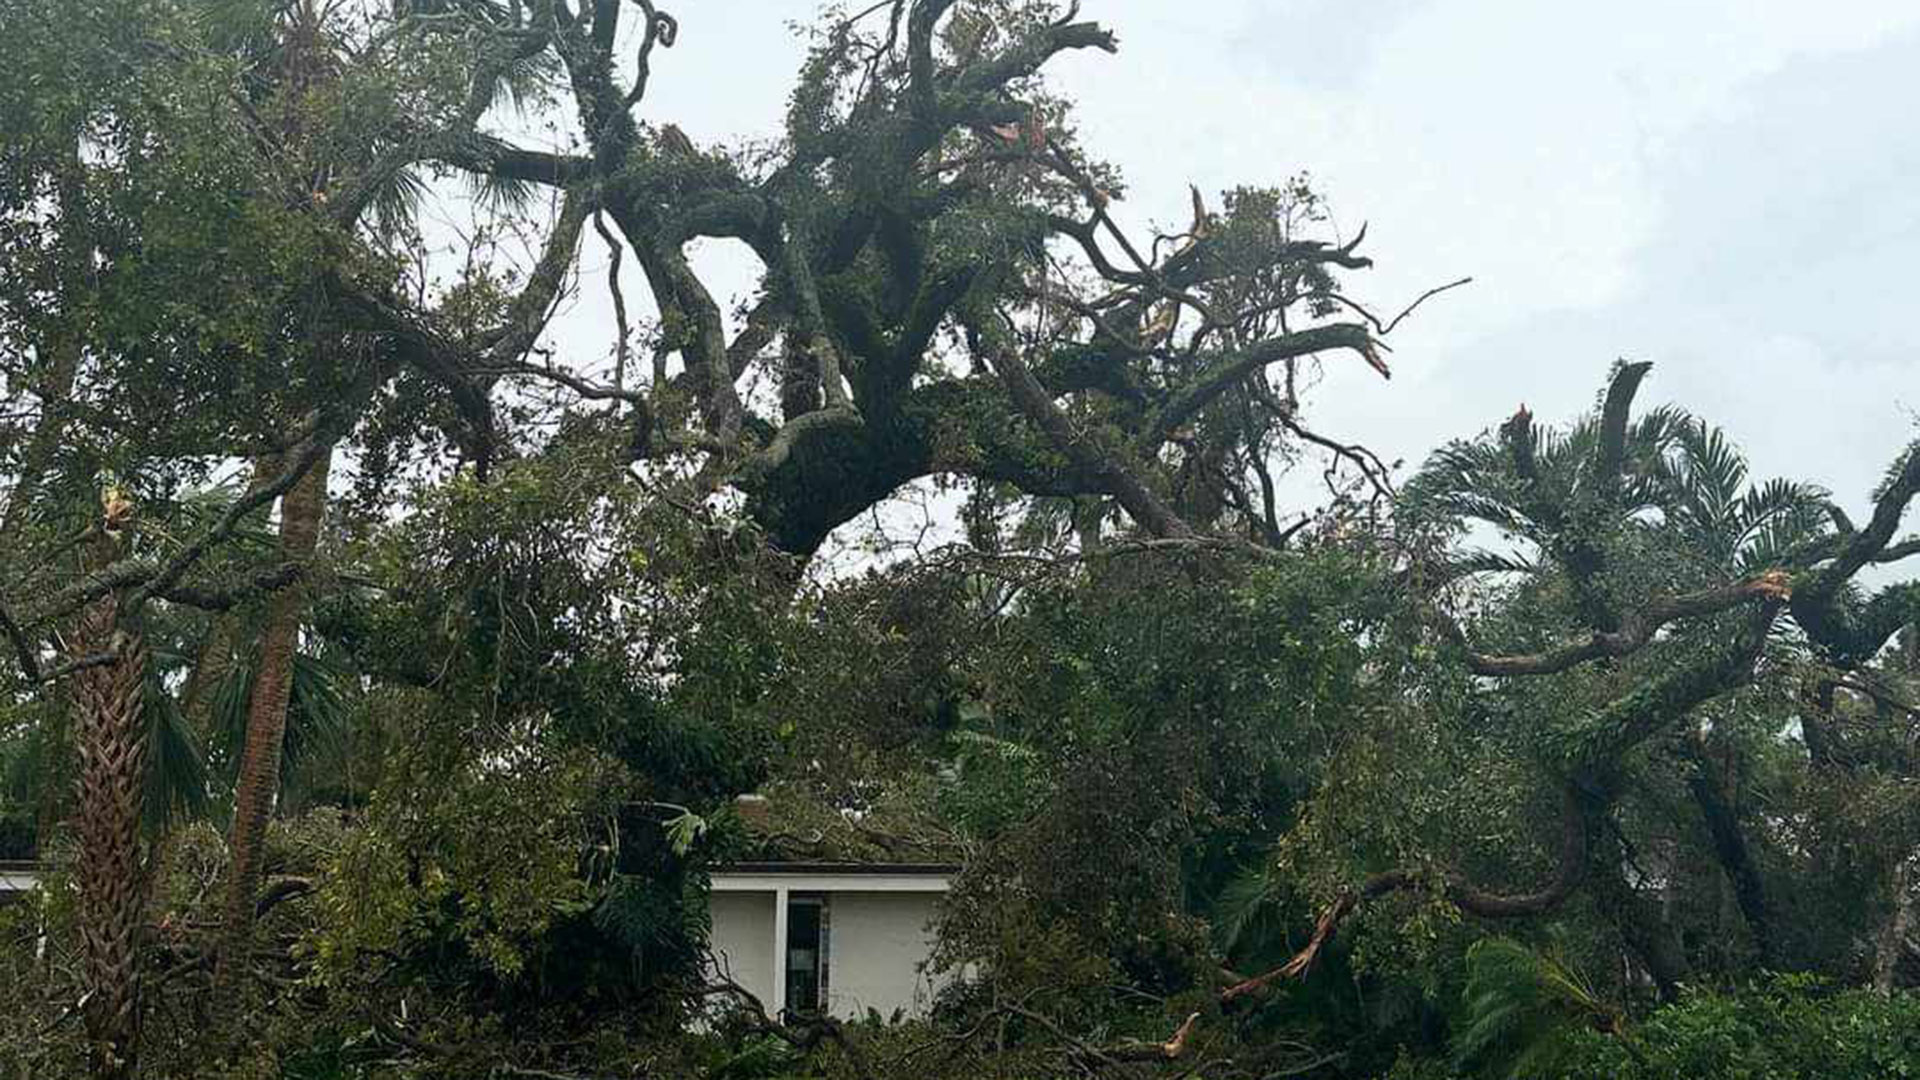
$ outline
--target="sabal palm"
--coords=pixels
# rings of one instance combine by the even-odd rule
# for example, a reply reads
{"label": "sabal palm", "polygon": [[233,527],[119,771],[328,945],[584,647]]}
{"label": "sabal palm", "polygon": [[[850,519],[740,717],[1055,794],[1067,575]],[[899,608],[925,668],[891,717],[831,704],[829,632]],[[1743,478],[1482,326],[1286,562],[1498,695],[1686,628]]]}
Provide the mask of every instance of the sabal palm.
{"label": "sabal palm", "polygon": [[[1451,443],[1436,453],[1408,487],[1404,508],[1411,520],[1486,525],[1548,553],[1565,547],[1570,533],[1582,533],[1585,541],[1609,546],[1658,537],[1667,543],[1638,542],[1636,548],[1681,551],[1685,566],[1671,569],[1686,576],[1722,580],[1775,567],[1788,550],[1820,534],[1830,513],[1827,492],[1815,486],[1775,479],[1751,486],[1747,462],[1721,430],[1674,407],[1652,409],[1627,426],[1619,485],[1603,494],[1593,489],[1593,462],[1600,448],[1600,417],[1591,415],[1568,429],[1536,427],[1523,411],[1497,437]],[[1462,572],[1535,569],[1527,553],[1474,551],[1456,566]],[[1528,477],[1515,466],[1515,440],[1529,445],[1534,468]]]}
{"label": "sabal palm", "polygon": [[[80,888],[82,934],[89,991],[85,1013],[95,1076],[106,1078],[133,1077],[138,1046],[138,955],[142,912],[138,836],[148,745],[140,711],[148,678],[147,653],[136,612],[129,615],[117,594],[109,593],[84,610],[74,631],[73,643],[107,660],[78,672],[73,682],[81,765],[78,875]],[[110,550],[110,534],[101,549]]]}

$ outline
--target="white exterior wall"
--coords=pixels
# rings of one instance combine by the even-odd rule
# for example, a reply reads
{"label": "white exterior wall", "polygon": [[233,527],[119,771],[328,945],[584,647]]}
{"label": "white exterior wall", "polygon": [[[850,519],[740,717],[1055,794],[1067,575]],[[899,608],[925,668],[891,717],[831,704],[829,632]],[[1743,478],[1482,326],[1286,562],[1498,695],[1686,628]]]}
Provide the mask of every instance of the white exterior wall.
{"label": "white exterior wall", "polygon": [[734,979],[760,999],[771,1013],[783,1008],[785,904],[793,894],[825,895],[827,910],[827,1009],[835,1018],[863,1018],[870,1008],[889,1021],[897,1011],[904,1017],[924,1015],[939,984],[922,970],[936,941],[933,927],[939,899],[949,886],[945,875],[865,873],[791,874],[724,871],[713,874],[710,898],[712,951]]}
{"label": "white exterior wall", "polygon": [[844,892],[829,895],[830,929],[828,1000],[830,1014],[843,1019],[863,1018],[870,1008],[889,1021],[897,1009],[906,1017],[925,1015],[937,986],[922,969],[935,944],[933,928],[938,893],[866,893]]}
{"label": "white exterior wall", "polygon": [[731,978],[760,999],[770,1011],[778,1008],[774,968],[774,921],[775,897],[772,892],[716,892],[710,894],[711,946],[715,957]]}

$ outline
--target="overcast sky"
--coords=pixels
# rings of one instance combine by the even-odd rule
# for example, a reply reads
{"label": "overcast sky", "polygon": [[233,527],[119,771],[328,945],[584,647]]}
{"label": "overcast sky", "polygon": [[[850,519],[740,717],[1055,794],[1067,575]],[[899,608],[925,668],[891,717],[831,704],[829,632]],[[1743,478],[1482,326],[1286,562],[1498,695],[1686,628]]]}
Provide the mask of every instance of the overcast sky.
{"label": "overcast sky", "polygon": [[[1431,286],[1468,274],[1476,283],[1436,299],[1395,332],[1390,384],[1353,359],[1333,358],[1309,409],[1317,425],[1412,462],[1445,439],[1486,429],[1525,403],[1544,419],[1564,420],[1590,405],[1614,357],[1655,361],[1642,402],[1674,400],[1728,428],[1749,450],[1757,474],[1816,480],[1857,508],[1913,428],[1920,401],[1920,332],[1911,313],[1920,241],[1920,4],[1695,0],[1585,4],[1497,0],[1087,0],[1083,13],[1118,32],[1121,52],[1067,55],[1048,70],[1074,100],[1089,149],[1120,166],[1130,182],[1129,213],[1178,224],[1190,180],[1206,191],[1311,172],[1347,234],[1365,220],[1377,269],[1352,278],[1349,291],[1390,312]],[[677,48],[658,54],[644,118],[676,121],[700,143],[774,132],[802,47],[787,25],[819,11],[813,0],[673,0],[682,27]],[[585,300],[575,320],[597,319]]]}

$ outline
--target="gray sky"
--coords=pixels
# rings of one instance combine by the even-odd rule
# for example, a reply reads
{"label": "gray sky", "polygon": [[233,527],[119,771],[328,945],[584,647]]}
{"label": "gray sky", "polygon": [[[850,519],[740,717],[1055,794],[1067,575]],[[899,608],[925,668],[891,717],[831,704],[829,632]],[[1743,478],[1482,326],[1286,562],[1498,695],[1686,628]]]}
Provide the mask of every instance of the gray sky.
{"label": "gray sky", "polygon": [[[1048,70],[1078,105],[1088,147],[1121,167],[1132,185],[1126,208],[1141,219],[1180,223],[1189,180],[1207,191],[1312,172],[1346,233],[1366,220],[1377,269],[1349,279],[1349,292],[1390,313],[1431,285],[1472,274],[1475,284],[1435,299],[1393,335],[1395,380],[1385,383],[1355,359],[1331,358],[1308,413],[1315,425],[1415,463],[1428,448],[1497,423],[1524,401],[1541,418],[1562,421],[1590,405],[1614,357],[1655,360],[1642,402],[1674,400],[1726,427],[1748,449],[1757,472],[1823,482],[1856,508],[1912,433],[1920,398],[1920,330],[1905,312],[1920,255],[1920,3],[1623,0],[1587,5],[1513,0],[1087,0],[1084,13],[1118,32],[1121,53],[1065,56]],[[658,54],[644,118],[676,121],[701,143],[774,130],[802,50],[787,24],[819,10],[813,0],[676,0],[680,44]],[[590,295],[571,316],[569,339],[601,318]],[[599,293],[600,245],[589,239],[587,294]]]}

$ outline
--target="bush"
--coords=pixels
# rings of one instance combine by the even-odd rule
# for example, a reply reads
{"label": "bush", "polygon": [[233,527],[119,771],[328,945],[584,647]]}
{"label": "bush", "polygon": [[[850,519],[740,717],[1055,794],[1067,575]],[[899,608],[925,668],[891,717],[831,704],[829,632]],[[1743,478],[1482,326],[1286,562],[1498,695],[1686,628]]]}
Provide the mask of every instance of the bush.
{"label": "bush", "polygon": [[1565,1080],[1689,1077],[1716,1080],[1814,1080],[1920,1076],[1920,994],[1904,993],[1886,996],[1862,989],[1838,989],[1806,975],[1780,976],[1735,993],[1695,992],[1659,1010],[1634,1029],[1626,1043],[1595,1033],[1584,1036],[1587,1051],[1573,1057],[1581,1063]]}

